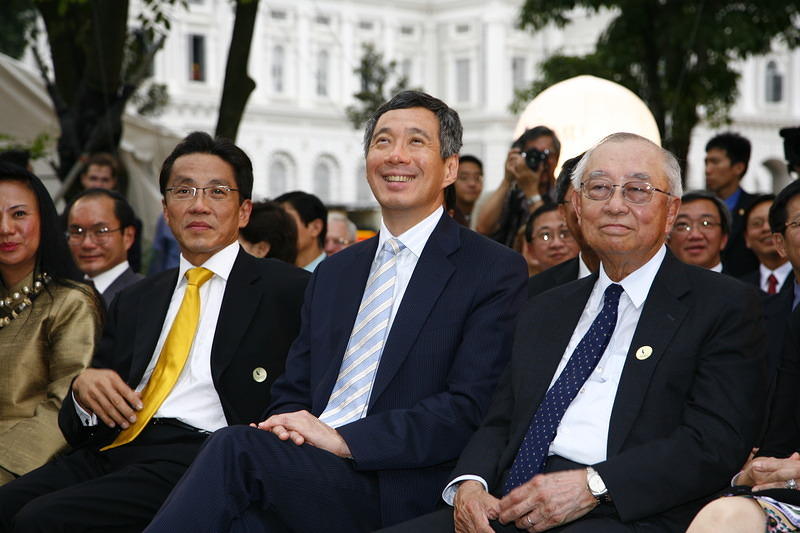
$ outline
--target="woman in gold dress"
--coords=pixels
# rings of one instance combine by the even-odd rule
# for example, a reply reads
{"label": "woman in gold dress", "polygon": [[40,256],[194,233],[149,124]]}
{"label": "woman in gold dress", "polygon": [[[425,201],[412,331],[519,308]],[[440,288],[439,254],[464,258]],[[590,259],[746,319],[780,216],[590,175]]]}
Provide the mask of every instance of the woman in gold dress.
{"label": "woman in gold dress", "polygon": [[58,425],[58,411],[74,377],[88,365],[99,337],[102,312],[95,291],[77,280],[83,279],[74,265],[58,221],[53,201],[39,179],[20,167],[0,162],[0,295],[0,486],[42,465],[66,446]]}

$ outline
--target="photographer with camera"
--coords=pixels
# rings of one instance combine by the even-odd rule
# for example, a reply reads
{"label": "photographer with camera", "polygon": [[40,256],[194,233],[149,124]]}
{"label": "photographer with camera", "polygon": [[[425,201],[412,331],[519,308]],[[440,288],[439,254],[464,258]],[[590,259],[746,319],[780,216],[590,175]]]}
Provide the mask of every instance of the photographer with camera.
{"label": "photographer with camera", "polygon": [[519,229],[525,224],[529,213],[544,203],[553,201],[552,194],[554,179],[554,171],[560,154],[560,143],[554,131],[544,126],[537,126],[527,130],[513,143],[506,159],[504,179],[499,186],[482,205],[478,217],[476,230],[507,246],[512,247]]}

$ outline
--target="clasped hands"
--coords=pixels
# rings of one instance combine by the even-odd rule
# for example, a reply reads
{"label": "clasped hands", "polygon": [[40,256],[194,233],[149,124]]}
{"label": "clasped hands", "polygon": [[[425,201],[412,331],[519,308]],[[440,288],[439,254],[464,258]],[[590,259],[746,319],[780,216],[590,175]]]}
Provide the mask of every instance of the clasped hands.
{"label": "clasped hands", "polygon": [[737,480],[737,484],[751,486],[754,493],[761,490],[777,488],[787,488],[787,481],[800,479],[800,453],[795,452],[787,458],[761,457],[755,457],[748,460]]}
{"label": "clasped hands", "polygon": [[589,491],[586,482],[586,470],[565,470],[564,471],[538,475],[500,499],[485,491],[482,485],[476,481],[465,481],[460,484],[454,500],[454,513],[455,529],[457,533],[492,533],[493,530],[489,524],[489,520],[498,520],[504,524],[513,523],[517,528],[533,532],[544,531],[579,518],[593,509],[598,503]]}
{"label": "clasped hands", "polygon": [[290,413],[276,414],[257,424],[249,424],[252,427],[271,432],[283,441],[290,440],[295,444],[299,446],[305,443],[324,450],[343,458],[352,458],[349,447],[338,431],[305,410]]}

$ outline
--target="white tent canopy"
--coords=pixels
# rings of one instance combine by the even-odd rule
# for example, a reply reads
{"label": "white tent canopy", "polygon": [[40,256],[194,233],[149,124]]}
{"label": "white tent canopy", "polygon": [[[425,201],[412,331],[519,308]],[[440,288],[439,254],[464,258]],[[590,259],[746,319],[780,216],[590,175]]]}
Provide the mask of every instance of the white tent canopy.
{"label": "white tent canopy", "polygon": [[660,145],[661,139],[655,119],[645,103],[628,89],[616,83],[595,76],[581,75],[555,84],[543,91],[527,105],[517,124],[514,135],[515,140],[527,129],[543,124],[555,131],[561,143],[561,152],[556,174],[560,171],[562,162],[587,150],[607,135],[618,132],[636,133]]}
{"label": "white tent canopy", "polygon": [[[143,221],[145,240],[151,241],[157,219],[161,212],[161,197],[158,186],[158,174],[162,162],[180,140],[180,136],[163,127],[131,114],[124,114],[123,119],[123,132],[119,153],[121,162],[127,170],[129,181],[127,196],[137,214]],[[60,133],[60,128],[52,107],[50,98],[38,73],[30,71],[24,64],[0,53],[0,112],[3,118],[0,122],[0,134],[21,143],[28,143],[45,132],[50,138],[49,157],[56,160],[55,146]],[[45,179],[52,176],[52,170],[45,162],[34,162],[34,171],[44,179],[53,193],[60,185],[57,181]]]}

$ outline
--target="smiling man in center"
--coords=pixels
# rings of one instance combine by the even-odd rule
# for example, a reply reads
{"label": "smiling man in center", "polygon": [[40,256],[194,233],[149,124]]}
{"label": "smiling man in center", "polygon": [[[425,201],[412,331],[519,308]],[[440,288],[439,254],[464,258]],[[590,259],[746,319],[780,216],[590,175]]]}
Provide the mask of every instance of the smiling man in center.
{"label": "smiling man in center", "polygon": [[243,531],[256,519],[265,531],[371,531],[433,510],[453,463],[484,414],[497,380],[509,357],[512,322],[525,298],[526,268],[521,256],[457,224],[443,211],[443,189],[456,180],[462,129],[458,115],[443,102],[419,91],[404,91],[381,106],[367,124],[364,139],[368,182],[381,207],[382,221],[379,236],[347,248],[321,263],[312,277],[303,308],[301,332],[289,353],[286,372],[273,387],[273,401],[260,424],[217,432],[146,531]]}

